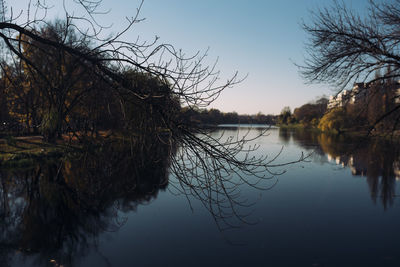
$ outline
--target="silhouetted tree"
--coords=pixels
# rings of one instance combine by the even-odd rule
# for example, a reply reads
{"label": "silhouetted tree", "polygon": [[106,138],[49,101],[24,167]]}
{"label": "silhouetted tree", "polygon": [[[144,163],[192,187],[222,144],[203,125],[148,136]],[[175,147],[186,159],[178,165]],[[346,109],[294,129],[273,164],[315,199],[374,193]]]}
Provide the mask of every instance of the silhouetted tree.
{"label": "silhouetted tree", "polygon": [[298,108],[295,108],[293,114],[296,120],[305,124],[310,124],[313,120],[316,124],[319,120],[324,114],[326,112],[328,99],[324,98],[321,98],[316,101],[316,103],[311,103],[305,104]]}
{"label": "silhouetted tree", "polygon": [[[341,2],[336,2],[332,7],[321,9],[313,13],[311,23],[302,25],[309,36],[309,42],[306,49],[308,53],[305,63],[301,68],[301,73],[308,82],[321,82],[339,86],[343,89],[354,82],[368,82],[372,84],[378,81],[391,80],[398,80],[400,76],[400,58],[399,47],[400,35],[398,29],[400,25],[400,0],[395,0],[388,2],[379,2],[371,1],[367,13],[361,15],[347,7]],[[373,126],[379,123],[384,117],[395,114],[392,125],[397,126],[400,116],[398,112],[400,105],[396,104],[389,108],[373,121]],[[393,95],[392,103],[399,96]]]}
{"label": "silhouetted tree", "polygon": [[[3,61],[5,65],[13,61],[22,63],[42,86],[43,97],[48,98],[47,112],[43,112],[42,126],[48,141],[55,142],[60,133],[73,131],[76,137],[82,137],[81,127],[75,127],[71,120],[79,121],[81,115],[93,126],[100,116],[91,114],[93,103],[88,102],[92,93],[101,91],[102,101],[95,100],[103,106],[100,114],[112,114],[116,113],[121,122],[118,129],[120,134],[112,137],[122,139],[133,147],[140,138],[149,137],[159,140],[168,145],[179,144],[180,148],[174,156],[170,152],[171,164],[170,170],[177,178],[179,185],[178,190],[186,194],[191,194],[200,199],[219,222],[229,224],[229,219],[233,217],[243,218],[238,213],[238,197],[234,185],[245,184],[256,187],[260,180],[267,179],[276,174],[270,170],[273,160],[264,155],[252,156],[257,147],[247,147],[248,142],[258,137],[245,135],[235,137],[215,136],[209,131],[176,114],[181,106],[191,109],[204,108],[213,102],[224,89],[240,82],[236,73],[224,83],[219,83],[220,74],[213,65],[205,64],[207,53],[186,56],[182,51],[170,44],[160,43],[158,38],[150,42],[141,42],[139,38],[131,42],[125,38],[125,33],[140,21],[140,5],[136,14],[127,20],[127,26],[121,31],[104,38],[102,34],[108,29],[100,24],[99,16],[108,15],[101,11],[101,0],[81,0],[72,2],[75,16],[64,6],[64,17],[61,35],[57,27],[53,32],[46,17],[47,12],[51,7],[48,1],[37,0],[35,5],[28,4],[27,21],[23,22],[11,13],[1,9],[0,34],[0,43],[3,47],[2,52],[7,54]],[[84,141],[84,148],[90,150],[97,145],[98,140]],[[247,176],[252,176],[256,182],[249,183]],[[47,56],[53,60],[50,62],[41,62]],[[77,39],[68,33],[76,31]],[[76,63],[75,68],[69,66],[70,62]],[[65,77],[64,70],[72,75]],[[30,49],[36,53],[26,54]],[[261,131],[258,136],[263,135],[266,131]],[[49,76],[49,71],[57,77]],[[82,78],[89,74],[90,79]],[[0,0],[0,6],[6,1]],[[149,129],[152,135],[147,135]]]}
{"label": "silhouetted tree", "polygon": [[286,124],[293,123],[295,121],[294,117],[293,117],[289,106],[283,108],[278,118],[278,122],[281,124]]}

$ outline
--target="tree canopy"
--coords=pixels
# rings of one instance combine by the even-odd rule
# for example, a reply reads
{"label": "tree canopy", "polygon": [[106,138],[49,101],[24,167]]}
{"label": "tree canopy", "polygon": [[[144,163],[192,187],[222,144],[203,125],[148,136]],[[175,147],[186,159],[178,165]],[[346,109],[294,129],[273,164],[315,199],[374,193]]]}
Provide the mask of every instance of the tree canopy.
{"label": "tree canopy", "polygon": [[293,115],[296,120],[305,124],[309,124],[313,122],[317,122],[324,114],[326,111],[328,100],[325,98],[321,98],[316,101],[316,103],[308,103],[294,109]]}
{"label": "tree canopy", "polygon": [[[400,23],[400,0],[394,0],[390,1],[369,1],[369,6],[365,13],[354,11],[342,2],[335,2],[332,6],[317,10],[311,14],[312,18],[310,23],[304,23],[303,27],[309,37],[309,41],[306,47],[307,55],[304,65],[300,66],[301,75],[309,82],[327,83],[338,87],[342,90],[346,87],[361,82],[367,84],[362,90],[376,91],[376,87],[384,92],[390,88],[391,94],[382,93],[375,96],[380,99],[384,95],[390,95],[391,99],[384,99],[387,104],[384,112],[376,112],[381,115],[377,117],[370,124],[370,132],[383,120],[390,116],[393,132],[398,129],[398,122],[400,118],[400,106],[398,100],[400,87],[398,83],[400,76],[400,35],[399,31]],[[369,100],[373,102],[372,93],[368,93]],[[370,102],[365,102],[366,105],[374,105]]]}
{"label": "tree canopy", "polygon": [[[352,10],[343,3],[337,2],[332,6],[321,9],[311,13],[312,18],[310,23],[303,25],[304,30],[308,33],[309,39],[305,64],[301,68],[301,72],[307,81],[314,82],[325,82],[344,87],[355,81],[364,81],[374,80],[374,75],[378,70],[386,75],[375,79],[400,78],[400,35],[398,29],[400,25],[400,0],[387,1],[379,2],[370,1],[368,11],[363,15]],[[387,68],[391,71],[386,72]]]}

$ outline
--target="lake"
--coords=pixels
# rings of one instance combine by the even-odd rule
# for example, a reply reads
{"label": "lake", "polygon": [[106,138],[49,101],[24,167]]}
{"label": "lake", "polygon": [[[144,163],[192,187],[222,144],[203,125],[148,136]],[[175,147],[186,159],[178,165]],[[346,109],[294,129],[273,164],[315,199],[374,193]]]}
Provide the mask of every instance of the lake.
{"label": "lake", "polygon": [[[150,186],[148,180],[137,180],[131,189],[128,182],[117,178],[136,171],[131,167],[123,172],[124,166],[121,158],[114,158],[120,165],[114,170],[104,163],[115,160],[109,156],[100,161],[94,161],[84,170],[80,170],[78,163],[65,164],[62,182],[55,183],[46,177],[58,176],[60,168],[45,165],[31,170],[2,172],[3,181],[3,206],[0,224],[2,228],[0,256],[1,266],[400,266],[400,201],[398,196],[400,173],[400,147],[387,141],[355,139],[318,134],[308,131],[270,128],[267,135],[252,141],[259,146],[256,155],[268,155],[272,158],[279,154],[273,162],[276,166],[269,169],[277,175],[256,185],[262,189],[243,184],[235,188],[236,214],[227,217],[224,225],[215,213],[210,213],[208,203],[193,194],[183,194],[174,175],[168,175],[168,171],[142,172],[139,177],[148,177],[156,186]],[[249,131],[245,128],[237,129],[231,125],[212,132],[216,136],[234,136]],[[116,179],[109,188],[101,179],[102,175]],[[90,187],[78,178],[84,175],[91,176]],[[30,177],[40,177],[48,183],[27,182]],[[306,160],[288,165],[278,166],[299,159],[302,154],[307,156]],[[250,137],[258,134],[263,129],[256,127],[248,133]],[[159,159],[160,165],[148,167],[162,169],[165,164]],[[78,189],[72,193],[70,188],[72,184]],[[103,167],[99,172],[96,163]],[[248,181],[253,181],[254,177],[247,177]]]}

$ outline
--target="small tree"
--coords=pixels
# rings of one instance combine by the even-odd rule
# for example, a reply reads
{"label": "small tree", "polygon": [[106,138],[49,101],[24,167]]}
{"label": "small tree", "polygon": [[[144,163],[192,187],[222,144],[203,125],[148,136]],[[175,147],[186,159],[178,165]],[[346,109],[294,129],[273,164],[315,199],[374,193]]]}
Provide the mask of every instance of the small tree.
{"label": "small tree", "polygon": [[318,125],[318,128],[323,131],[326,132],[340,133],[344,131],[349,125],[348,117],[345,110],[342,108],[336,108],[327,112],[321,119]]}
{"label": "small tree", "polygon": [[283,108],[280,114],[278,120],[280,125],[281,124],[286,124],[293,123],[294,121],[291,111],[289,106],[287,106]]}

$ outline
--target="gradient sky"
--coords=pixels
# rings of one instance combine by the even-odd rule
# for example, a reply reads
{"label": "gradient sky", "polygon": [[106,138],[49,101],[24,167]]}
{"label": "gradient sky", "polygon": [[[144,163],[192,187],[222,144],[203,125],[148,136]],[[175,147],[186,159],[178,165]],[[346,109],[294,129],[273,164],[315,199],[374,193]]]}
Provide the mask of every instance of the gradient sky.
{"label": "gradient sky", "polygon": [[[265,114],[278,114],[284,106],[290,106],[292,109],[315,99],[319,96],[333,94],[336,89],[323,84],[315,85],[308,85],[302,80],[294,63],[302,64],[305,55],[304,46],[307,37],[300,26],[301,21],[309,18],[310,10],[331,5],[333,0],[309,0],[250,0],[145,0],[141,12],[141,17],[146,20],[137,24],[133,30],[125,35],[127,39],[135,40],[139,34],[142,40],[151,39],[156,35],[160,37],[162,42],[170,43],[189,54],[209,49],[209,58],[210,62],[218,58],[218,67],[221,71],[221,81],[225,80],[237,70],[242,77],[248,75],[247,79],[239,85],[225,90],[212,106],[225,112],[232,111],[250,114],[261,112]],[[104,9],[111,9],[110,13],[104,16],[102,20],[106,25],[112,23],[114,33],[125,23],[125,16],[133,16],[140,2],[139,0],[103,0]],[[364,11],[368,5],[368,0],[347,0],[346,4],[357,10]],[[8,6],[14,6],[14,10],[22,9],[25,1],[21,0],[10,0]]]}

